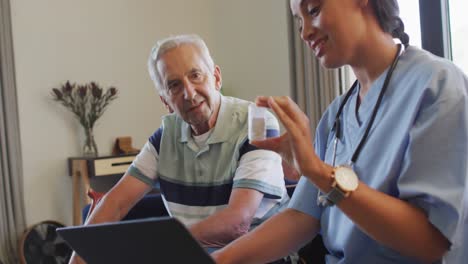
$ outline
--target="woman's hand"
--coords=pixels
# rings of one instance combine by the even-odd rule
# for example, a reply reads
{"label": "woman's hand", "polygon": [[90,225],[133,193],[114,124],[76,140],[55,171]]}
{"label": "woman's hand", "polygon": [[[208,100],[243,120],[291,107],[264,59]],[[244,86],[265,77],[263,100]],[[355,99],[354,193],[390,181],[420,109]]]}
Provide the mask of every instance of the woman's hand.
{"label": "woman's hand", "polygon": [[256,104],[259,106],[267,107],[273,110],[284,126],[287,132],[279,137],[260,141],[252,141],[251,144],[260,148],[274,151],[281,155],[286,162],[304,175],[309,176],[318,174],[321,168],[324,163],[318,158],[314,151],[309,124],[309,119],[291,99],[287,96],[275,97],[263,97],[257,97]]}
{"label": "woman's hand", "polygon": [[294,158],[294,154],[291,150],[291,146],[288,134],[287,132],[279,137],[272,138],[268,138],[264,140],[258,140],[250,142],[251,144],[262,149],[265,149],[273,151],[281,155],[282,159],[289,165],[298,170],[300,168],[295,166]]}

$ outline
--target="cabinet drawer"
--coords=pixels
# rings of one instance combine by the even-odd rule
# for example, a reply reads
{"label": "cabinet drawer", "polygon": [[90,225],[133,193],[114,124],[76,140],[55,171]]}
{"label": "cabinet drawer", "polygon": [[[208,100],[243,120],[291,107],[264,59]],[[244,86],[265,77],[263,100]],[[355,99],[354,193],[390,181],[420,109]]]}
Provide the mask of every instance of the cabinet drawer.
{"label": "cabinet drawer", "polygon": [[97,176],[106,176],[120,174],[124,174],[136,156],[134,154],[133,156],[115,157],[106,158],[98,159],[91,160],[90,169],[90,174],[89,172],[90,177]]}

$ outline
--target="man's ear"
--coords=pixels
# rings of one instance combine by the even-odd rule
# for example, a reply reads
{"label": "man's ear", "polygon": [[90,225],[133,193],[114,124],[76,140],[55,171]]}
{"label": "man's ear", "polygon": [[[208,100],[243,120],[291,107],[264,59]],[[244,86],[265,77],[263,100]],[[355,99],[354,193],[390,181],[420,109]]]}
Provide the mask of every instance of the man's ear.
{"label": "man's ear", "polygon": [[215,86],[217,91],[219,91],[221,89],[222,85],[222,77],[220,67],[217,65],[215,65],[214,73],[215,81]]}
{"label": "man's ear", "polygon": [[166,101],[164,97],[161,95],[160,94],[160,99],[169,113],[173,113],[174,111]]}

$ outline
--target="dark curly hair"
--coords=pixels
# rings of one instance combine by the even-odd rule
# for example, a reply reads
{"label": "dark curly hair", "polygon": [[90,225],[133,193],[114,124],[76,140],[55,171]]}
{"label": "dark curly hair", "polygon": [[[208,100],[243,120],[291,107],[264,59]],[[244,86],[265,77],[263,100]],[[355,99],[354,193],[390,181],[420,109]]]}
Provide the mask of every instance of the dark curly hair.
{"label": "dark curly hair", "polygon": [[400,39],[401,43],[407,47],[409,44],[409,35],[405,31],[405,27],[403,22],[399,15],[399,6],[397,0],[370,0],[370,1],[379,23],[384,32],[391,33],[392,37]]}

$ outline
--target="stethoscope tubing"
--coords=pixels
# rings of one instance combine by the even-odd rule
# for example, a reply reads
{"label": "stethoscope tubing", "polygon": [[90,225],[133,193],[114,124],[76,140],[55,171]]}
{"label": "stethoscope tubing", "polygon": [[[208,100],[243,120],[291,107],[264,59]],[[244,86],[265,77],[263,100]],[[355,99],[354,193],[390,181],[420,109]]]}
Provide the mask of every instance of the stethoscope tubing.
{"label": "stethoscope tubing", "polygon": [[[401,56],[403,50],[403,46],[404,45],[400,44],[396,55],[386,75],[384,83],[380,92],[376,103],[372,111],[372,114],[363,136],[362,137],[351,158],[348,165],[351,166],[356,162],[360,154],[369,134],[371,128],[373,124],[384,95],[384,94],[387,89],[392,76],[395,69]],[[341,128],[340,117],[343,111],[344,107],[348,101],[351,95],[357,87],[358,81],[356,80],[346,94],[343,100],[340,105],[337,113],[335,117],[334,123],[331,131],[335,133],[335,137],[333,143],[333,153],[332,166],[335,166],[337,146],[338,142],[341,138]]]}

